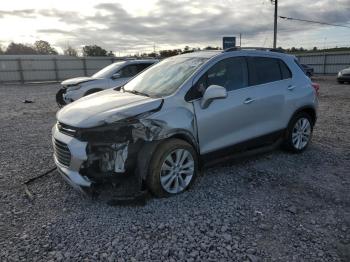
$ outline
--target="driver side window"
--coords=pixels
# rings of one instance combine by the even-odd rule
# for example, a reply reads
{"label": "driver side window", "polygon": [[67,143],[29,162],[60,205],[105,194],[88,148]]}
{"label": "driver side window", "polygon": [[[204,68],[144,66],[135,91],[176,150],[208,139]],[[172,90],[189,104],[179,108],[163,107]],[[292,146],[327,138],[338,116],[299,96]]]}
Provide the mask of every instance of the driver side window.
{"label": "driver side window", "polygon": [[218,85],[226,88],[227,91],[230,91],[246,87],[248,86],[248,76],[247,63],[245,57],[235,57],[233,58],[228,58],[218,62],[214,65],[205,73],[202,76],[190,90],[186,95],[186,100],[188,101],[196,99],[202,97],[206,89],[211,85]]}

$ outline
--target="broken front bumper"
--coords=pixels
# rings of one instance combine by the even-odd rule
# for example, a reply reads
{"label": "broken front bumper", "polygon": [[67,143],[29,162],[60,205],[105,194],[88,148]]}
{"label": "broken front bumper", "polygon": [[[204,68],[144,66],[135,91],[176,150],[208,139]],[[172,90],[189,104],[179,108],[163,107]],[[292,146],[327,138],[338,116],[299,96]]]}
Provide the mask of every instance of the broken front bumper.
{"label": "broken front bumper", "polygon": [[58,129],[57,125],[55,125],[52,130],[52,141],[54,148],[54,160],[59,172],[66,181],[76,189],[80,189],[80,187],[90,187],[92,183],[89,178],[80,174],[79,171],[82,165],[87,159],[87,155],[86,150],[87,146],[87,142],[80,141],[75,138],[62,133]]}
{"label": "broken front bumper", "polygon": [[65,95],[67,91],[67,89],[65,88],[60,88],[58,92],[56,94],[56,102],[60,108],[61,107],[62,107],[67,104],[66,100],[65,99]]}

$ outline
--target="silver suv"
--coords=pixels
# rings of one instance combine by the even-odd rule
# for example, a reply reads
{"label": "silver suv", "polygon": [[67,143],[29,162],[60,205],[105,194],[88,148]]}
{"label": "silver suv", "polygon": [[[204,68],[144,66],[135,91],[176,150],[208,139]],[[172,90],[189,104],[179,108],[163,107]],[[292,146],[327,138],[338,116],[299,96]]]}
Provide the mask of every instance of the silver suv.
{"label": "silver suv", "polygon": [[304,151],[310,142],[313,129],[317,116],[317,94],[310,80],[304,73],[294,56],[272,51],[231,49],[222,52],[206,51],[175,56],[164,60],[146,70],[122,87],[120,91],[111,89],[85,97],[61,109],[57,114],[57,123],[53,128],[54,159],[60,173],[70,184],[79,189],[91,187],[101,182],[121,178],[136,176],[141,186],[146,187],[156,196],[167,196],[183,192],[193,184],[199,168],[205,162],[215,157],[282,143],[287,149],[295,153]]}

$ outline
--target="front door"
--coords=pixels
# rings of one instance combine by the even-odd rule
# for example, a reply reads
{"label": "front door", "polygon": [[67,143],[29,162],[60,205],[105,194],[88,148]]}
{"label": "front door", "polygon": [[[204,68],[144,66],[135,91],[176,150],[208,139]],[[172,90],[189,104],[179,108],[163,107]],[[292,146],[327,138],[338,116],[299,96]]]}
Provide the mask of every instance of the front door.
{"label": "front door", "polygon": [[226,88],[228,95],[225,99],[214,100],[205,110],[201,108],[199,99],[193,101],[196,116],[198,132],[198,136],[201,154],[204,154],[233,145],[246,140],[252,136],[252,129],[258,120],[254,116],[258,109],[254,102],[257,98],[255,94],[255,88],[248,85],[248,76],[247,63],[245,57],[234,57],[225,59],[217,63],[204,74],[193,87],[203,93],[208,86],[215,84]]}

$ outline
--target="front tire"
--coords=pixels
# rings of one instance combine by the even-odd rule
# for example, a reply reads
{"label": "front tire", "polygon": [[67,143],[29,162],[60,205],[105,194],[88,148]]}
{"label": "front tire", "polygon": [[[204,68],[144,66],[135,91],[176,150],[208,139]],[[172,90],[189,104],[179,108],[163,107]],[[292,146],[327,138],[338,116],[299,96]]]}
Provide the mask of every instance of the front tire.
{"label": "front tire", "polygon": [[156,150],[151,160],[146,181],[146,183],[150,191],[157,197],[165,197],[181,193],[188,189],[193,184],[198,172],[198,160],[197,153],[189,143],[179,139],[169,139],[160,144]]}
{"label": "front tire", "polygon": [[63,98],[63,94],[67,93],[66,92],[66,89],[65,88],[61,88],[56,94],[56,100],[57,104],[59,107],[60,108],[61,108],[66,105],[66,103]]}
{"label": "front tire", "polygon": [[313,128],[313,124],[312,119],[309,114],[305,113],[306,112],[301,112],[294,116],[290,122],[287,129],[286,136],[284,143],[286,149],[294,153],[300,153],[304,151],[308,146],[311,140]]}

